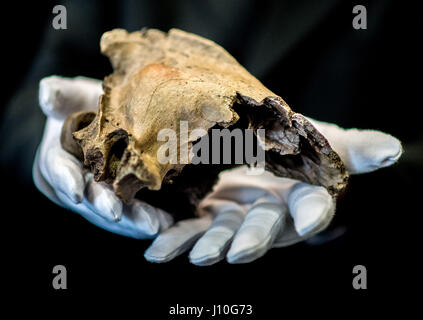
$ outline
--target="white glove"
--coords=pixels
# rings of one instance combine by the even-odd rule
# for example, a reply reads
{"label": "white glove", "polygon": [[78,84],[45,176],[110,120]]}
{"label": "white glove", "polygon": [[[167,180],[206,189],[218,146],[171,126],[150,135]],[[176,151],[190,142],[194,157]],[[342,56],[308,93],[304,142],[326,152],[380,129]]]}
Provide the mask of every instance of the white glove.
{"label": "white glove", "polygon": [[[336,204],[324,188],[309,185],[290,179],[278,178],[267,172],[261,176],[246,176],[243,167],[223,173],[213,193],[200,204],[203,217],[181,221],[177,225],[162,233],[145,253],[146,259],[156,262],[168,261],[195,245],[190,254],[190,261],[199,265],[213,264],[226,256],[230,263],[249,262],[263,255],[270,247],[285,246],[305,239],[324,229],[332,219]],[[157,232],[167,229],[173,222],[172,217],[162,210],[154,208],[138,200],[131,206],[123,206],[108,185],[94,182],[91,174],[84,171],[80,162],[61,148],[59,138],[63,121],[69,113],[84,110],[94,110],[97,106],[101,88],[100,81],[84,78],[67,79],[49,76],[40,82],[40,105],[48,118],[43,139],[37,153],[33,170],[35,184],[49,198],[56,203],[79,213],[91,222],[107,230],[123,235],[136,238],[153,237]],[[400,156],[403,150],[398,140],[381,132],[366,130],[345,130],[331,124],[314,122],[315,126],[327,137],[346,165],[350,173],[364,173],[393,164]]]}
{"label": "white glove", "polygon": [[[166,262],[193,247],[189,255],[190,261],[197,265],[210,265],[226,258],[229,263],[245,263],[250,262],[264,255],[270,248],[287,246],[309,238],[327,227],[332,219],[335,211],[336,200],[331,197],[325,188],[311,185],[295,180],[276,177],[269,172],[256,176],[246,174],[246,166],[222,173],[219,181],[212,194],[205,198],[200,205],[202,217],[180,222],[159,235],[145,253],[146,259],[152,262]],[[402,153],[402,147],[397,139],[387,134],[373,130],[343,129],[335,125],[309,119],[328,140],[332,147],[339,155],[351,174],[356,174],[370,172],[383,167],[389,166],[398,160]]]}
{"label": "white glove", "polygon": [[161,209],[155,208],[137,199],[130,205],[123,205],[108,184],[95,182],[91,173],[83,169],[81,162],[72,155],[62,149],[60,142],[61,128],[66,117],[71,113],[84,110],[96,110],[99,97],[102,93],[101,81],[80,77],[71,79],[52,76],[40,80],[39,99],[40,105],[47,119],[42,140],[36,154],[33,166],[33,179],[38,189],[52,201],[61,206],[76,212],[95,225],[112,232],[126,236],[141,239],[153,237],[160,231],[169,227],[173,222],[173,218]]}

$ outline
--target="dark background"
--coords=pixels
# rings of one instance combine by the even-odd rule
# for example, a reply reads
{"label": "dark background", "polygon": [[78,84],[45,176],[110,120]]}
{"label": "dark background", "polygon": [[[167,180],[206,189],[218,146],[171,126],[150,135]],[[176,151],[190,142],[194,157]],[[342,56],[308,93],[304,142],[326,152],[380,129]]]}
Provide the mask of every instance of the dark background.
{"label": "dark background", "polygon": [[[423,66],[421,41],[423,28],[422,9],[416,3],[397,1],[164,1],[76,1],[62,2],[67,8],[68,30],[54,30],[51,25],[55,3],[29,4],[16,3],[2,12],[2,73],[0,158],[2,185],[4,252],[5,280],[10,280],[19,300],[28,293],[33,297],[45,297],[48,303],[68,302],[79,296],[88,296],[88,301],[101,296],[103,303],[94,306],[100,309],[134,310],[141,319],[146,312],[156,312],[159,319],[166,318],[170,305],[249,304],[254,305],[256,317],[273,314],[283,319],[283,311],[295,306],[298,315],[311,311],[318,315],[329,315],[338,301],[348,304],[344,314],[368,306],[376,307],[376,300],[395,302],[383,305],[383,310],[398,306],[397,297],[407,297],[413,288],[420,288],[420,239],[419,222],[423,210],[417,205],[422,193],[423,136],[420,116]],[[108,60],[100,54],[99,40],[103,32],[118,27],[134,31],[146,26],[165,30],[176,27],[210,38],[224,47],[269,88],[283,97],[294,110],[319,120],[334,122],[344,127],[373,128],[392,134],[403,142],[405,153],[396,166],[361,176],[352,177],[348,193],[339,203],[331,230],[344,227],[347,232],[334,240],[318,246],[303,244],[269,251],[263,258],[246,265],[229,265],[225,261],[208,268],[189,265],[186,253],[168,264],[158,265],[146,262],[142,254],[151,242],[125,238],[94,227],[78,215],[56,206],[38,192],[32,183],[31,166],[45,120],[38,106],[37,98],[38,82],[42,77],[54,74],[65,76],[83,75],[100,79],[112,71]],[[53,266],[64,264],[68,271],[68,291],[54,291],[51,285]],[[358,264],[366,265],[368,272],[368,291],[357,291],[352,288],[352,268]],[[367,5],[368,30],[354,30],[352,7],[357,4]],[[318,300],[323,304],[308,309],[309,303]],[[136,301],[129,304],[128,295]]]}

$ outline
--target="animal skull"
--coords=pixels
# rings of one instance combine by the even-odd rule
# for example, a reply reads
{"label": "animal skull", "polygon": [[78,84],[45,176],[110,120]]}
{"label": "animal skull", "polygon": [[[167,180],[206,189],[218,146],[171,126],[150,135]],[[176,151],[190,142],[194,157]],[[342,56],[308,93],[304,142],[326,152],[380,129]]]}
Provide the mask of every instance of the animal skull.
{"label": "animal skull", "polygon": [[[163,143],[157,140],[158,132],[164,128],[171,128],[178,132],[181,121],[188,121],[190,129],[201,128],[208,132],[213,128],[235,128],[266,129],[265,139],[262,143],[266,152],[266,169],[281,177],[289,177],[325,187],[333,196],[337,196],[347,185],[348,174],[340,158],[331,148],[324,136],[302,115],[293,112],[284,100],[269,90],[237,62],[226,50],[209,40],[174,28],[167,33],[152,29],[129,33],[119,28],[102,35],[101,50],[111,61],[115,72],[105,78],[103,83],[104,93],[101,97],[97,113],[79,113],[71,115],[66,121],[62,133],[62,144],[65,149],[84,160],[84,164],[90,167],[96,180],[112,183],[116,194],[125,202],[129,202],[140,189],[161,191],[149,191],[149,201],[156,196],[158,205],[163,207],[162,193],[167,192],[167,196],[173,195],[179,202],[186,198],[192,210],[212,187],[219,172],[227,167],[219,165],[163,164],[157,160],[157,151]],[[180,144],[190,147],[196,142],[188,138],[180,140]]]}

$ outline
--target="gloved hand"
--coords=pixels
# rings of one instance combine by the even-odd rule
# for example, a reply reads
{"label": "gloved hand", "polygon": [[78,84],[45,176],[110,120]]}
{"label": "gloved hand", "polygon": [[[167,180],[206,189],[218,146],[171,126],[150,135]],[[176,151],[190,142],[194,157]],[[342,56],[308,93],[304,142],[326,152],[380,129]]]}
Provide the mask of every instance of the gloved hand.
{"label": "gloved hand", "polygon": [[173,218],[161,209],[155,208],[137,199],[130,205],[123,205],[108,184],[94,181],[93,174],[83,169],[81,162],[72,155],[62,149],[60,142],[61,128],[66,117],[71,113],[84,110],[96,110],[99,97],[102,93],[101,81],[79,77],[72,79],[50,76],[40,81],[39,98],[40,105],[47,119],[42,140],[36,154],[33,166],[33,177],[35,184],[40,191],[55,203],[78,213],[92,223],[106,230],[126,236],[141,239],[153,237],[160,231],[169,227],[173,222]]}
{"label": "gloved hand", "polygon": [[[190,254],[191,262],[200,265],[212,264],[224,258],[226,254],[229,262],[234,263],[250,262],[263,255],[269,248],[289,245],[308,238],[324,229],[331,221],[335,208],[335,202],[324,188],[309,185],[295,180],[276,177],[267,172],[261,176],[246,175],[244,166],[221,174],[221,178],[213,193],[201,203],[202,217],[182,221],[162,233],[145,253],[147,260],[155,262],[166,262],[194,246]],[[167,213],[138,200],[131,206],[123,206],[108,185],[94,182],[91,174],[83,170],[80,162],[61,148],[59,138],[63,121],[68,114],[77,111],[95,109],[101,92],[100,82],[84,78],[66,79],[51,76],[40,82],[40,105],[48,118],[43,139],[36,156],[33,173],[36,185],[45,195],[58,204],[77,212],[93,223],[109,231],[136,238],[152,237],[159,231],[167,229],[174,221]],[[352,129],[345,130],[333,125],[310,120],[328,139],[334,150],[336,150],[351,174],[368,172],[390,165],[398,159],[402,152],[401,144],[395,138],[377,131]]]}
{"label": "gloved hand", "polygon": [[[189,255],[190,261],[197,265],[210,265],[226,258],[229,263],[245,263],[250,262],[264,255],[270,248],[287,246],[309,238],[326,228],[332,219],[335,211],[336,200],[331,197],[325,188],[312,185],[295,180],[277,177],[268,172],[258,176],[246,174],[247,167],[243,167],[221,173],[219,181],[210,195],[204,199],[200,205],[200,218],[182,221],[160,234],[145,253],[146,259],[152,262],[166,262],[193,247]],[[339,154],[350,174],[359,174],[373,171],[379,168],[389,166],[399,159],[402,153],[401,144],[396,138],[378,131],[352,129],[346,130],[334,125],[309,119],[328,140],[334,150]]]}

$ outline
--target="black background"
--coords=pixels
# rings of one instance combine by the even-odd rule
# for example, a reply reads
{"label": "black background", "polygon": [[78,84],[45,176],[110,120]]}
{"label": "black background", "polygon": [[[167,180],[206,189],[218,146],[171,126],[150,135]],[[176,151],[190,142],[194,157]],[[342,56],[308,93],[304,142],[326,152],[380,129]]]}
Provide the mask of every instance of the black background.
{"label": "black background", "polygon": [[[53,3],[31,4],[14,4],[2,13],[2,39],[1,156],[4,250],[7,254],[1,263],[8,268],[3,274],[19,301],[28,294],[32,302],[41,297],[51,305],[70,302],[79,297],[88,303],[101,296],[101,303],[93,304],[96,310],[133,310],[140,318],[155,311],[157,319],[168,318],[169,307],[173,305],[252,304],[259,319],[274,313],[281,319],[286,309],[295,309],[298,315],[310,311],[320,315],[340,315],[332,310],[341,302],[346,305],[341,316],[370,305],[377,312],[399,306],[399,297],[409,297],[412,288],[420,288],[420,239],[419,222],[422,210],[420,205],[423,151],[420,114],[422,83],[422,8],[414,4],[397,1],[350,2],[346,1],[276,1],[270,2],[238,1],[109,1],[71,1],[63,3],[68,9],[68,30],[55,30],[51,27]],[[261,259],[246,265],[229,265],[225,261],[208,268],[190,265],[186,254],[167,264],[159,265],[146,262],[142,254],[151,242],[125,238],[94,227],[77,215],[56,206],[38,192],[32,183],[30,171],[35,149],[40,140],[44,119],[37,105],[37,84],[42,77],[53,74],[68,76],[83,75],[100,79],[112,71],[109,62],[99,53],[98,40],[103,32],[118,27],[136,30],[146,26],[165,30],[176,27],[208,37],[222,45],[267,86],[285,99],[295,111],[320,120],[335,122],[344,127],[374,128],[390,133],[403,141],[405,152],[398,165],[365,175],[352,177],[348,193],[338,204],[336,216],[331,228],[346,227],[345,235],[319,246],[300,244],[291,247],[271,250]],[[352,268],[358,264],[366,265],[368,272],[368,291],[357,291],[352,288]],[[52,288],[52,268],[58,264],[66,265],[68,272],[68,290],[57,291]],[[355,30],[352,26],[352,7],[357,4],[367,5],[368,30]],[[322,303],[317,307],[309,305],[313,300]]]}

